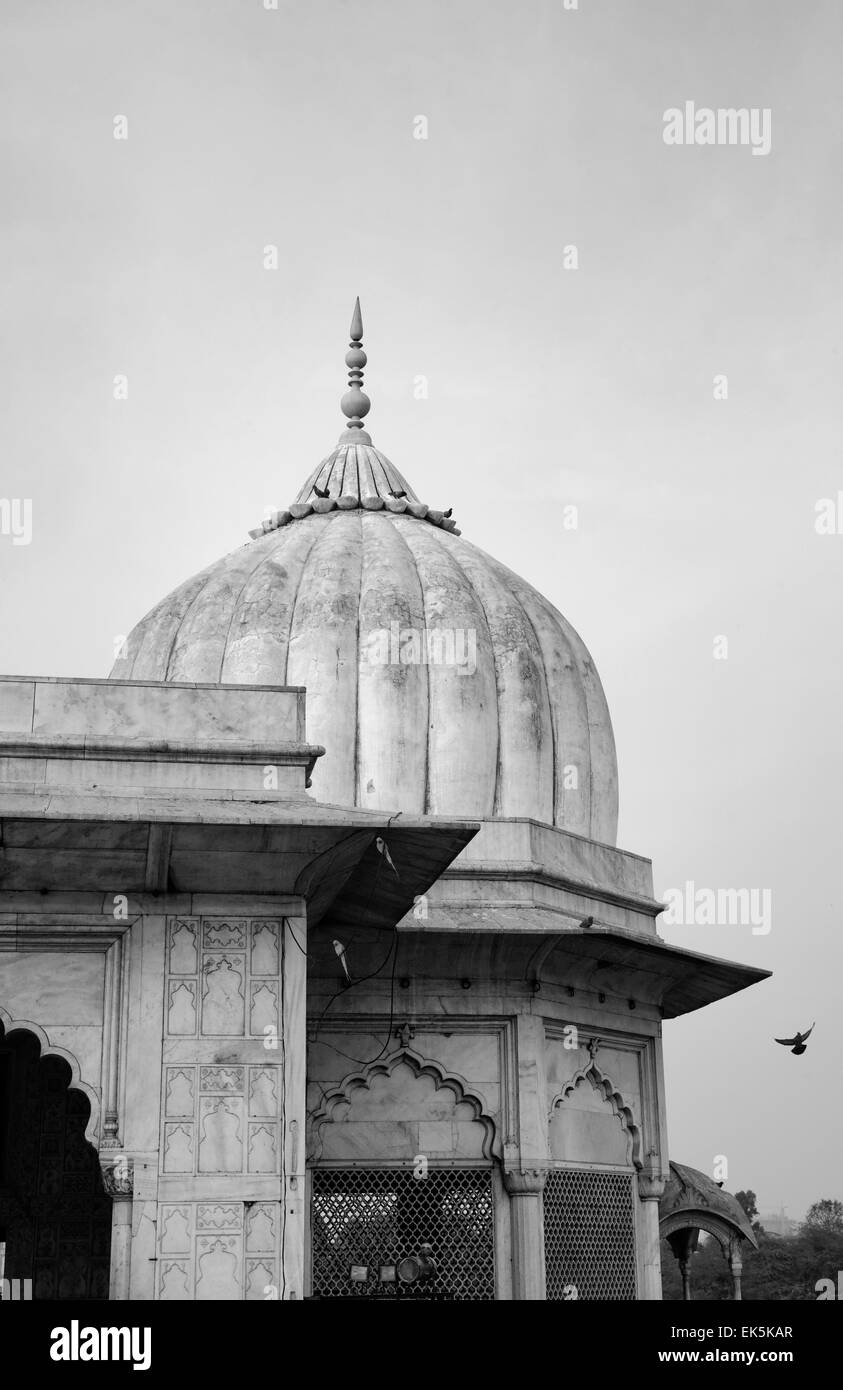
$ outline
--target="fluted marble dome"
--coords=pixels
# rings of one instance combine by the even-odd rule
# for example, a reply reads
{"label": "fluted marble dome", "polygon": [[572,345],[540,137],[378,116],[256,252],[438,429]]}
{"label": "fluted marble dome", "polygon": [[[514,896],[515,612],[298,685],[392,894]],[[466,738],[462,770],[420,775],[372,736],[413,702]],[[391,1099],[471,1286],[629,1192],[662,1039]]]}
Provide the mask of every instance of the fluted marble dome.
{"label": "fluted marble dome", "polygon": [[[415,814],[437,814],[471,818],[530,817],[613,845],[617,827],[617,768],[610,718],[599,678],[584,643],[553,605],[525,581],[462,536],[448,514],[428,508],[360,427],[369,402],[359,389],[342,400],[351,425],[287,510],[266,520],[249,542],[176,589],[136,625],[111,673],[112,678],[299,685],[307,689],[307,738],[326,747],[313,773],[313,794],[322,801]],[[352,349],[366,362],[352,325]]]}

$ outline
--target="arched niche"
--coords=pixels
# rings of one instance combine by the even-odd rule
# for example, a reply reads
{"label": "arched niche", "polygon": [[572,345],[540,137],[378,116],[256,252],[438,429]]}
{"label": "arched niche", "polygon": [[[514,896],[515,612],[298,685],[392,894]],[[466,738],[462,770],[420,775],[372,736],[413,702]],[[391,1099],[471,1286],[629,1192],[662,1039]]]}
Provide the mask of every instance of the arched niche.
{"label": "arched niche", "polygon": [[86,1089],[78,1083],[71,1060],[60,1049],[44,1048],[43,1031],[17,1022],[10,1029],[0,1025],[0,1239],[5,1243],[5,1278],[31,1282],[31,1291],[22,1296],[48,1300],[107,1300],[109,1291],[112,1202],[105,1190],[97,1152],[87,1137],[90,1128],[91,1108]]}
{"label": "arched niche", "polygon": [[70,1070],[69,1089],[80,1091],[88,1099],[90,1112],[85,1131],[85,1139],[96,1145],[100,1129],[100,1097],[97,1091],[81,1078],[81,1070],[79,1062],[72,1052],[51,1042],[46,1031],[39,1025],[29,1020],[15,1019],[0,1006],[0,1042],[4,1035],[9,1040],[12,1034],[22,1031],[31,1034],[37,1039],[42,1057],[54,1056],[62,1059]]}
{"label": "arched niche", "polygon": [[412,1162],[418,1154],[433,1162],[446,1159],[480,1163],[500,1156],[495,1124],[479,1094],[475,1093],[464,1079],[406,1047],[346,1078],[325,1094],[309,1118],[309,1155],[311,1162],[366,1163]]}
{"label": "arched niche", "polygon": [[569,1080],[551,1103],[548,1128],[548,1146],[551,1160],[586,1167],[601,1166],[641,1168],[641,1137],[631,1109],[609,1078],[593,1061]]}

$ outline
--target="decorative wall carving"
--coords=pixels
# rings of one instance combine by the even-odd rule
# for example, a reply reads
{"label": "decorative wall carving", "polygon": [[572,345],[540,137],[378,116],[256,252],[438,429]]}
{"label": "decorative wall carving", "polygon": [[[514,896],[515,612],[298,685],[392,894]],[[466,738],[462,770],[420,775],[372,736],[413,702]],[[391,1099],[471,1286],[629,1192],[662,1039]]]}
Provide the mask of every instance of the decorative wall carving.
{"label": "decorative wall carving", "polygon": [[197,1063],[164,1067],[163,1106],[163,1173],[280,1173],[280,1119],[282,1087],[282,1068],[279,1062],[242,1065],[205,1065]]}
{"label": "decorative wall carving", "polygon": [[261,1300],[277,1295],[279,1272],[281,1223],[279,1202],[180,1202],[162,1205],[159,1221],[159,1258],[158,1295],[162,1300],[247,1299]]}
{"label": "decorative wall carving", "polygon": [[192,1173],[194,1168],[193,1135],[193,1126],[182,1123],[164,1125],[163,1161],[163,1172],[168,1173]]}
{"label": "decorative wall carving", "polygon": [[277,1066],[250,1067],[249,1092],[249,1112],[251,1116],[276,1116],[278,1107],[278,1088],[281,1078],[280,1070]]}
{"label": "decorative wall carving", "polygon": [[262,1035],[267,1028],[278,1025],[279,1012],[278,1003],[278,984],[274,981],[251,982],[250,1020],[250,1032],[254,1035]]}
{"label": "decorative wall carving", "polygon": [[195,918],[189,919],[174,919],[170,924],[169,959],[169,970],[171,974],[195,975],[198,967],[197,947],[199,927],[199,920]]}
{"label": "decorative wall carving", "polygon": [[168,1300],[231,1300],[277,1298],[281,1273],[281,1204],[275,1201],[228,1200],[260,1179],[259,1191],[281,1191],[281,1131],[284,1066],[281,1006],[284,959],[282,923],[277,919],[173,917],[167,921],[167,981],[162,1098],[162,1172],[190,1179],[176,1190],[188,1200],[163,1201],[159,1210],[157,1297]]}
{"label": "decorative wall carving", "polygon": [[203,921],[203,946],[207,949],[244,949],[246,942],[246,922],[242,919],[228,921],[215,919]]}
{"label": "decorative wall carving", "polygon": [[200,1103],[199,1142],[199,1171],[203,1173],[234,1173],[243,1171],[243,1156],[244,1120],[242,1102],[203,1098]]}
{"label": "decorative wall carving", "polygon": [[[340,1125],[350,1141],[354,1130],[364,1146],[371,1135],[372,1158],[412,1158],[417,1152],[435,1157],[440,1149],[443,1155],[488,1160],[501,1154],[495,1122],[482,1099],[462,1076],[447,1072],[439,1063],[423,1057],[405,1046],[347,1077],[326,1094],[309,1117],[309,1157],[312,1162],[326,1156],[326,1125]],[[382,1118],[376,1094],[380,1083],[395,1079],[384,1105]],[[436,1093],[443,1092],[453,1097],[445,1108],[436,1102]],[[429,1083],[417,1089],[412,1083],[418,1081]],[[369,1156],[360,1151],[352,1156],[359,1159]],[[391,1143],[396,1151],[383,1148]]]}
{"label": "decorative wall carving", "polygon": [[262,922],[252,925],[251,962],[251,975],[277,975],[279,968],[279,937],[277,924],[268,922]]}
{"label": "decorative wall carving", "polygon": [[160,1248],[163,1253],[177,1253],[190,1252],[190,1225],[187,1213],[183,1207],[163,1207],[160,1220],[161,1228]]}
{"label": "decorative wall carving", "polygon": [[632,1111],[613,1082],[592,1059],[570,1079],[552,1101],[549,1114],[549,1146],[552,1158],[578,1162],[613,1162],[606,1155],[612,1152],[611,1146],[601,1143],[595,1146],[595,1155],[584,1154],[577,1148],[572,1150],[566,1143],[565,1135],[559,1131],[558,1122],[562,1117],[565,1105],[581,1086],[590,1086],[618,1123],[625,1138],[623,1146],[624,1155],[621,1160],[638,1170],[642,1170],[641,1135]]}
{"label": "decorative wall carving", "polygon": [[196,982],[191,980],[178,980],[169,982],[167,1022],[167,1031],[172,1036],[190,1036],[196,1033]]}
{"label": "decorative wall carving", "polygon": [[225,954],[215,959],[206,957],[203,968],[202,1008],[202,1035],[244,1036],[245,998],[245,956]]}
{"label": "decorative wall carving", "polygon": [[103,1188],[107,1195],[114,1197],[124,1197],[131,1196],[133,1191],[133,1162],[124,1155],[119,1155],[100,1152],[100,1162]]}
{"label": "decorative wall carving", "polygon": [[264,919],[169,918],[167,923],[168,951],[167,1035],[171,1037],[263,1037],[269,1027],[281,1033],[279,973],[282,967],[282,938],[280,921]]}
{"label": "decorative wall carving", "polygon": [[248,1166],[249,1172],[256,1173],[271,1173],[277,1171],[278,1165],[277,1159],[276,1126],[267,1124],[250,1126],[249,1137]]}
{"label": "decorative wall carving", "polygon": [[226,1237],[200,1237],[197,1242],[197,1276],[195,1290],[195,1300],[227,1300],[242,1298],[242,1243],[237,1236]]}
{"label": "decorative wall carving", "polygon": [[242,1094],[244,1089],[244,1067],[208,1067],[202,1066],[200,1070],[200,1091],[205,1092],[229,1092]]}
{"label": "decorative wall carving", "polygon": [[503,1179],[506,1190],[510,1196],[516,1197],[540,1194],[544,1189],[547,1177],[547,1170],[542,1168],[530,1168],[526,1169],[509,1169],[504,1171]]}

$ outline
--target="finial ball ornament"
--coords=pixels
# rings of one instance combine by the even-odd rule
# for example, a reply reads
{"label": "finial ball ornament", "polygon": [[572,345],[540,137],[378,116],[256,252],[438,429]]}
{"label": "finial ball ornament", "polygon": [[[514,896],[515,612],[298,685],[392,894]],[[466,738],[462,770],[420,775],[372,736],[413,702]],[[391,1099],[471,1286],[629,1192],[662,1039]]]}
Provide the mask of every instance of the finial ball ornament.
{"label": "finial ball ornament", "polygon": [[360,431],[353,438],[370,443],[369,437],[362,429],[362,420],[368,413],[371,407],[371,403],[367,395],[362,391],[363,377],[363,369],[367,362],[367,356],[360,343],[363,331],[359,297],[355,302],[350,331],[351,342],[345,357],[345,362],[348,368],[348,389],[341,401],[341,409],[349,422],[346,431],[346,438],[349,431]]}
{"label": "finial ball ornament", "polygon": [[367,395],[358,388],[353,386],[343,397],[341,401],[341,408],[345,416],[351,420],[363,418],[370,411],[371,403]]}

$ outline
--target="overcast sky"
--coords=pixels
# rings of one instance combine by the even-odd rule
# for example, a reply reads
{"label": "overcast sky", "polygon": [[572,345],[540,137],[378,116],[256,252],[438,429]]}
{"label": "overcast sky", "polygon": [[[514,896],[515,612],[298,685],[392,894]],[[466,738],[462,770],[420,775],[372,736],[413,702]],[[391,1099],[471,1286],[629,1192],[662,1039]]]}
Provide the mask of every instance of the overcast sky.
{"label": "overcast sky", "polygon": [[[276,11],[255,0],[3,0],[0,87],[3,168],[1,497],[32,499],[31,545],[0,535],[0,671],[105,676],[116,640],[174,585],[241,543],[269,506],[285,506],[339,434],[348,322],[355,294],[362,296],[372,437],[431,506],[453,506],[464,535],[528,578],[574,622],[596,659],[612,712],[620,761],[620,846],[653,858],[657,894],[682,885],[771,889],[773,928],[678,926],[664,930],[673,943],[773,969],[773,980],[664,1028],[671,1156],[710,1172],[716,1154],[728,1157],[728,1188],[754,1188],[761,1206],[800,1215],[814,1198],[841,1196],[841,780],[843,534],[817,535],[815,503],[841,491],[841,8],[836,0],[581,0],[575,12],[558,0],[280,0]],[[770,109],[772,147],[665,145],[664,112],[686,104]],[[771,1042],[817,1019],[816,1035],[800,1059]],[[568,504],[579,507],[578,530],[562,529]],[[264,247],[278,246],[278,270],[264,269]],[[114,378],[128,377],[128,399],[114,400]],[[726,375],[728,399],[714,399],[714,377]],[[129,139],[114,139],[116,116],[127,118]],[[579,269],[564,268],[568,246],[577,246]]]}

